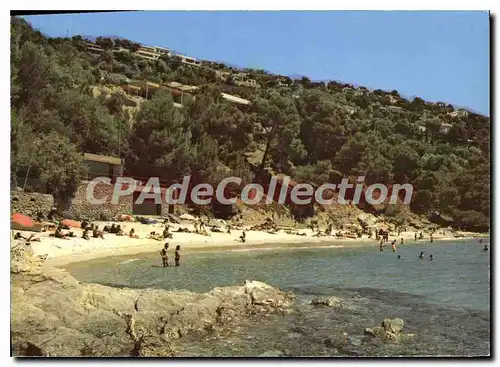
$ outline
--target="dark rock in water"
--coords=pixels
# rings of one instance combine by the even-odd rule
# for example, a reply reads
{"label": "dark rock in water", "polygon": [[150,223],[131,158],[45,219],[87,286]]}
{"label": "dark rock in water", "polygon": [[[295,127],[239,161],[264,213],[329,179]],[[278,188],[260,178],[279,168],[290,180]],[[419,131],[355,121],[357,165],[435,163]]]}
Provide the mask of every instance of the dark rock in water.
{"label": "dark rock in water", "polygon": [[167,291],[159,289],[120,289],[94,284],[81,284],[64,270],[46,267],[42,268],[43,260],[34,256],[30,246],[16,246],[11,252],[11,314],[12,352],[14,356],[97,356],[174,356],[175,352],[171,346],[174,339],[182,338],[191,332],[206,333],[213,332],[215,328],[233,329],[246,321],[249,314],[263,315],[284,309],[292,305],[294,298],[293,294],[283,292],[264,283],[247,280],[244,285],[218,288],[203,294],[186,291]]}
{"label": "dark rock in water", "polygon": [[278,357],[284,357],[285,355],[282,351],[276,350],[269,350],[259,355],[259,357],[265,357],[269,358]]}
{"label": "dark rock in water", "polygon": [[396,334],[401,333],[404,327],[404,320],[403,320],[399,318],[389,319],[387,318],[382,321],[382,326],[386,332],[388,332]]}
{"label": "dark rock in water", "polygon": [[386,318],[382,322],[380,327],[366,328],[364,329],[364,333],[371,336],[375,337],[379,337],[391,340],[399,340],[403,336],[404,320],[397,318],[392,319]]}
{"label": "dark rock in water", "polygon": [[321,296],[316,298],[315,298],[309,303],[312,305],[322,305],[330,307],[337,307],[341,306],[341,299],[337,297],[331,296]]}

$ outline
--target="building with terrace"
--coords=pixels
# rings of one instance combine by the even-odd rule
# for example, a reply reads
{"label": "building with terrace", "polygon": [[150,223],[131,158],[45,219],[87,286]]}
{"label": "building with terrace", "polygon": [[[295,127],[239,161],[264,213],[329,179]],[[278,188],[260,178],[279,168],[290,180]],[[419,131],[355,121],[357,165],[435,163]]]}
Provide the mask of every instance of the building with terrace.
{"label": "building with terrace", "polygon": [[201,66],[202,62],[192,57],[190,57],[183,55],[177,54],[173,57],[177,58],[182,64],[184,64],[198,67]]}
{"label": "building with terrace", "polygon": [[87,42],[86,45],[86,49],[91,52],[96,53],[101,53],[105,52],[105,50],[96,44],[89,42]]}
{"label": "building with terrace", "polygon": [[172,53],[169,49],[156,46],[141,46],[135,53],[135,55],[144,59],[151,60],[157,60],[162,56],[166,55],[167,56],[171,56]]}
{"label": "building with terrace", "polygon": [[246,73],[239,73],[233,75],[233,79],[236,85],[251,87],[257,88],[259,86],[255,79],[252,79],[248,78],[248,74]]}
{"label": "building with terrace", "polygon": [[468,112],[468,111],[463,109],[459,109],[459,110],[448,113],[449,116],[454,117],[467,117],[469,113]]}

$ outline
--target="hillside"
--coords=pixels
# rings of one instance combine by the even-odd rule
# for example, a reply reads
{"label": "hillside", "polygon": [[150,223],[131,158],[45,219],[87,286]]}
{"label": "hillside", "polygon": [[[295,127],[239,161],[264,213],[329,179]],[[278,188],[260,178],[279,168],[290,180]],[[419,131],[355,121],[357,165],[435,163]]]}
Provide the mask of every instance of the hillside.
{"label": "hillside", "polygon": [[[317,185],[334,180],[341,175],[348,177],[366,176],[366,183],[411,183],[415,190],[410,210],[441,224],[470,230],[487,231],[489,227],[490,201],[490,121],[487,117],[442,103],[429,103],[417,97],[409,101],[394,91],[371,90],[337,82],[315,83],[304,77],[294,80],[251,69],[238,70],[225,64],[178,58],[165,51],[154,51],[151,57],[140,45],[123,39],[97,38],[93,46],[79,36],[69,39],[45,37],[22,19],[11,17],[11,185],[16,186],[19,177],[28,176],[44,183],[50,192],[60,200],[70,200],[82,176],[82,152],[118,156],[125,159],[126,173],[135,177],[159,176],[165,182],[173,182],[189,173],[198,182],[215,182],[229,175],[244,177],[246,182],[258,181],[269,173],[290,175],[296,182],[308,182]],[[144,95],[141,88],[138,96],[130,96],[130,86],[147,83],[158,85]],[[172,91],[195,86],[179,97]],[[318,214],[310,211],[293,213],[298,217]]]}

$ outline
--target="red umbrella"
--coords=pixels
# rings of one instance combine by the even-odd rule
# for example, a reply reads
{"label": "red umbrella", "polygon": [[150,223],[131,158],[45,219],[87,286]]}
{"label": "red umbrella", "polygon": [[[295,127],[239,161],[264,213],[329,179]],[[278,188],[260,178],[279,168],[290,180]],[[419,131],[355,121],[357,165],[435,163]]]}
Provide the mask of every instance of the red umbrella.
{"label": "red umbrella", "polygon": [[77,221],[68,219],[65,219],[60,223],[64,226],[77,228],[81,228],[81,223]]}
{"label": "red umbrella", "polygon": [[32,227],[36,224],[35,223],[31,217],[18,213],[16,213],[12,215],[12,221],[24,227]]}

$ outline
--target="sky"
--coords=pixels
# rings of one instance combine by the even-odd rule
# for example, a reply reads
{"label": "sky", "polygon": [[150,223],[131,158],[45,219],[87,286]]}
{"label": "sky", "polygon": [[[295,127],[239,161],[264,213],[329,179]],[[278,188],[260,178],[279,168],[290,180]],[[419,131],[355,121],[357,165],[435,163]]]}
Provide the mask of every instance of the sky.
{"label": "sky", "polygon": [[267,12],[243,11],[146,11],[90,14],[68,14],[25,16],[24,18],[43,33],[51,37],[68,35],[117,36],[148,45],[163,46],[196,58],[224,62],[242,67],[257,68],[283,75],[301,74],[315,80],[335,80],[374,89],[395,90],[409,99],[417,96],[429,101],[451,103],[489,116],[490,102],[489,12],[469,11],[272,11]]}

